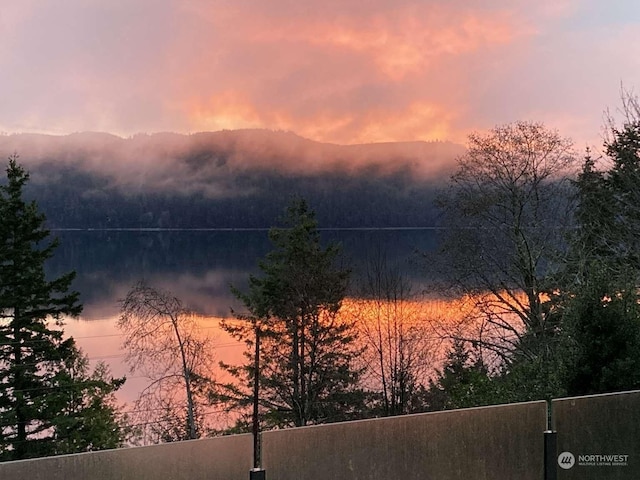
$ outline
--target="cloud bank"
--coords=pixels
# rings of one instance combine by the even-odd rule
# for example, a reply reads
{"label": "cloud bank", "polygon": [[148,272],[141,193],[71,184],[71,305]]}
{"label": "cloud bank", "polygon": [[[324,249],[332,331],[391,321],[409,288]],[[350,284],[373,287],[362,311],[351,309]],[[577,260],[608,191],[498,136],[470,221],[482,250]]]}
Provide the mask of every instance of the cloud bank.
{"label": "cloud bank", "polygon": [[[64,171],[75,171],[98,176],[106,181],[105,187],[113,187],[128,192],[167,192],[186,196],[194,194],[213,198],[233,197],[252,193],[245,190],[248,178],[259,177],[264,174],[288,177],[313,177],[325,174],[357,177],[361,175],[381,177],[407,173],[416,181],[437,182],[449,175],[458,156],[464,153],[464,147],[450,142],[406,142],[348,145],[322,143],[302,138],[293,133],[255,129],[212,132],[185,135],[172,133],[140,134],[125,139],[111,134],[86,132],[62,136],[35,134],[16,134],[0,136],[0,156],[7,157],[16,152],[37,185],[64,182],[64,178],[52,179],[51,175],[64,175]],[[244,188],[238,191],[239,181]]]}
{"label": "cloud bank", "polygon": [[169,131],[183,133],[244,128],[263,128],[292,131],[317,141],[345,144],[441,139],[462,142],[469,132],[517,120],[543,121],[580,142],[597,143],[604,108],[616,106],[621,81],[632,89],[639,73],[640,4],[632,0],[605,2],[599,0],[479,1],[394,0],[299,2],[288,0],[137,0],[130,2],[103,0],[25,0],[4,5],[0,13],[0,130],[8,132],[42,132],[60,134],[90,130],[125,135]]}

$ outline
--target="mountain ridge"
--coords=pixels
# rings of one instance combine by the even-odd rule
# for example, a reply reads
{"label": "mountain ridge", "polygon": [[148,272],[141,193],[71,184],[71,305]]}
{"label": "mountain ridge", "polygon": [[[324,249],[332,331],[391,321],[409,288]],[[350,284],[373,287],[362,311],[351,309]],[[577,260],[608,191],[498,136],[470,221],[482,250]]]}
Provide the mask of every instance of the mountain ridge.
{"label": "mountain ridge", "polygon": [[324,227],[361,227],[432,226],[435,220],[432,202],[436,189],[452,171],[457,157],[464,153],[464,147],[450,142],[391,142],[351,145],[341,145],[318,142],[287,132],[251,129],[193,133],[188,135],[172,133],[141,134],[126,138],[102,132],[81,132],[63,136],[35,134],[14,134],[0,137],[0,153],[7,157],[17,151],[21,162],[32,175],[29,193],[42,206],[53,228],[250,228],[271,226],[292,195],[308,198]]}

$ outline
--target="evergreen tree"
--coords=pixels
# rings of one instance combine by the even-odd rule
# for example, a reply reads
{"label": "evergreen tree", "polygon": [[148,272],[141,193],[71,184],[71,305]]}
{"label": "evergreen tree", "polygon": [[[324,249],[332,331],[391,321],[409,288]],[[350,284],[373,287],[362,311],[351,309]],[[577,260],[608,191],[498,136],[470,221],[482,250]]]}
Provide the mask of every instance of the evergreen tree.
{"label": "evergreen tree", "polygon": [[574,183],[576,191],[576,204],[574,216],[575,227],[571,232],[569,244],[570,246],[564,271],[565,278],[559,283],[579,284],[583,283],[596,262],[603,267],[608,263],[610,269],[614,269],[616,261],[616,248],[618,244],[612,237],[615,227],[615,206],[608,181],[604,173],[595,168],[595,162],[588,151],[583,162],[582,170]]}
{"label": "evergreen tree", "polygon": [[[45,217],[39,212],[35,202],[26,202],[23,198],[23,189],[30,176],[18,164],[15,154],[9,160],[6,185],[0,185],[0,379],[3,387],[0,391],[0,459],[12,460],[72,451],[102,448],[121,442],[120,428],[108,432],[108,441],[101,440],[98,436],[70,439],[96,419],[91,414],[113,413],[113,404],[109,404],[108,394],[119,387],[122,380],[107,379],[105,370],[97,371],[96,376],[88,376],[84,361],[72,338],[64,338],[62,328],[64,316],[77,316],[81,311],[77,292],[68,291],[75,274],[70,273],[51,280],[46,278],[44,264],[52,256],[57,244],[56,240],[46,242],[50,232],[44,228]],[[78,398],[90,402],[83,405]],[[77,420],[76,424],[63,423]]]}
{"label": "evergreen tree", "polygon": [[607,177],[615,209],[613,218],[615,223],[615,228],[612,233],[616,234],[615,242],[618,256],[624,265],[640,272],[640,237],[638,233],[640,229],[640,118],[626,123],[621,129],[614,128],[612,132],[612,140],[605,144],[607,154],[613,163]]}
{"label": "evergreen tree", "polygon": [[51,420],[54,433],[47,454],[66,454],[122,447],[125,439],[129,434],[128,420],[119,410],[114,394],[124,383],[124,378],[113,379],[108,368],[103,362],[98,363],[94,370],[90,371],[87,356],[76,349],[73,355],[66,358],[64,364],[57,377],[57,383],[62,395],[51,395],[52,412],[57,415]]}
{"label": "evergreen tree", "polygon": [[[335,265],[339,251],[337,246],[322,247],[315,217],[304,200],[295,200],[288,209],[284,228],[272,228],[269,235],[274,248],[259,265],[263,276],[249,278],[248,293],[233,290],[249,312],[239,317],[240,321],[225,321],[222,325],[224,329],[247,345],[247,364],[239,367],[226,366],[227,370],[250,386],[254,371],[254,353],[256,330],[260,336],[260,403],[266,423],[270,426],[297,426],[350,419],[362,410],[363,396],[356,386],[360,372],[352,366],[360,350],[355,344],[355,327],[338,315],[347,286],[348,271]],[[229,385],[225,397],[236,406],[248,405],[252,397],[251,391]]]}
{"label": "evergreen tree", "polygon": [[607,154],[612,162],[609,171],[596,171],[594,162],[588,154],[576,183],[578,203],[576,211],[576,226],[570,238],[570,248],[558,298],[554,299],[562,315],[563,342],[561,375],[566,393],[572,395],[600,393],[640,388],[640,311],[638,289],[640,278],[640,241],[637,236],[640,226],[640,124],[637,119],[628,121],[620,130],[612,126],[610,141],[605,144]]}
{"label": "evergreen tree", "polygon": [[483,363],[481,355],[475,355],[468,347],[466,342],[456,339],[448,353],[444,364],[441,370],[437,371],[436,378],[431,380],[426,395],[425,403],[431,411],[450,409],[474,407],[496,403],[497,397],[496,388],[487,368]]}
{"label": "evergreen tree", "polygon": [[594,268],[569,303],[564,316],[564,324],[566,340],[565,350],[566,366],[563,370],[564,383],[568,395],[583,395],[628,390],[640,388],[640,309],[637,288],[633,282],[627,282],[626,288],[621,278],[611,277],[610,272],[602,269],[598,270]]}

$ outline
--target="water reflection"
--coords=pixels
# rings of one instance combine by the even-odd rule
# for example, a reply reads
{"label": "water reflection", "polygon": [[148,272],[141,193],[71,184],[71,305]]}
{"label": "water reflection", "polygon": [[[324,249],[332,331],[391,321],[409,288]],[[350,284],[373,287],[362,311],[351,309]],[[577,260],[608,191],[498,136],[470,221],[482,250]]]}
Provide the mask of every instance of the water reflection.
{"label": "water reflection", "polygon": [[[204,315],[227,316],[231,307],[238,306],[229,288],[231,284],[243,289],[249,275],[258,273],[258,263],[272,247],[265,231],[60,231],[55,233],[62,243],[47,267],[51,273],[60,274],[74,269],[78,274],[73,287],[80,292],[84,307],[83,320],[94,320],[117,315],[118,302],[132,285],[143,279],[148,283],[171,291],[193,310]],[[425,271],[417,258],[416,252],[434,251],[436,236],[433,230],[333,230],[322,232],[323,240],[337,242],[343,245],[344,260],[357,277],[360,269],[366,264],[369,253],[374,250],[386,252],[389,265],[397,265],[413,282],[423,283]]]}
{"label": "water reflection", "polygon": [[[420,370],[422,376],[421,381],[427,382],[435,368],[439,368],[445,355],[448,344],[442,337],[451,331],[447,330],[461,322],[471,305],[463,300],[446,301],[441,299],[424,298],[405,302],[401,309],[405,314],[401,321],[407,328],[407,333],[412,336],[411,346],[419,345],[425,350],[419,353],[427,362]],[[127,376],[127,381],[117,395],[119,400],[131,406],[137,398],[140,391],[148,385],[148,379],[129,373],[124,360],[124,352],[120,349],[123,337],[117,327],[118,314],[112,316],[90,321],[69,319],[65,326],[65,332],[74,337],[79,345],[88,355],[93,364],[99,361],[107,363],[115,376]],[[240,364],[244,362],[245,345],[231,337],[218,326],[222,317],[199,315],[196,320],[204,335],[210,336],[213,340],[211,353],[216,363],[220,361],[229,364]],[[388,312],[398,307],[386,302],[356,298],[345,298],[341,313],[358,324],[358,328],[361,332],[361,339],[365,344],[367,340],[362,334],[362,327],[371,326],[384,315],[384,322],[398,321]],[[218,369],[215,380],[226,381],[231,380],[220,376],[225,374]],[[373,380],[367,384],[373,388],[378,388]],[[388,350],[387,355],[394,354]]]}
{"label": "water reflection", "polygon": [[[84,310],[79,320],[68,320],[65,331],[74,337],[93,362],[104,360],[116,376],[128,375],[128,379],[117,398],[131,405],[148,380],[128,373],[120,346],[123,338],[116,328],[120,301],[135,283],[143,279],[150,285],[170,292],[181,300],[184,305],[198,314],[200,326],[213,336],[215,360],[240,364],[244,347],[218,328],[219,319],[229,316],[232,308],[237,310],[242,308],[230,292],[230,284],[243,289],[250,274],[259,274],[258,263],[271,248],[265,231],[73,231],[55,232],[62,242],[48,267],[51,273],[58,274],[73,270],[78,273],[73,287],[80,292]],[[371,251],[385,252],[389,266],[399,268],[417,287],[426,281],[425,272],[415,252],[434,251],[436,239],[435,232],[431,230],[343,231],[322,231],[323,241],[337,241],[343,245],[344,262],[352,268],[355,279],[364,267]],[[446,318],[450,309],[441,299],[415,302],[420,312],[415,318],[422,322]],[[345,306],[363,305],[363,299],[351,299],[345,301]],[[437,331],[435,322],[430,328],[434,335]]]}

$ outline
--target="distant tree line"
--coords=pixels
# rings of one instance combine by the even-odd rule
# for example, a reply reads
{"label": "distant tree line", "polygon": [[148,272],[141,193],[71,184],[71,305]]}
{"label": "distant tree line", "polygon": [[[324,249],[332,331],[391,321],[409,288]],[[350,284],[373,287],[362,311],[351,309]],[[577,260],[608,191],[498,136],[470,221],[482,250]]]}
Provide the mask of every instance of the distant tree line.
{"label": "distant tree line", "polygon": [[[433,206],[438,180],[418,180],[407,170],[387,174],[376,172],[347,174],[343,173],[289,174],[276,171],[259,169],[234,175],[232,191],[217,196],[191,192],[186,184],[183,191],[156,191],[142,184],[136,189],[127,189],[114,185],[108,178],[72,167],[52,163],[37,165],[38,183],[33,182],[25,187],[26,198],[35,199],[46,216],[49,228],[268,228],[295,195],[303,196],[315,207],[319,221],[324,225],[337,227],[416,227],[433,226],[437,221],[437,212]],[[54,179],[64,178],[63,182]]]}

